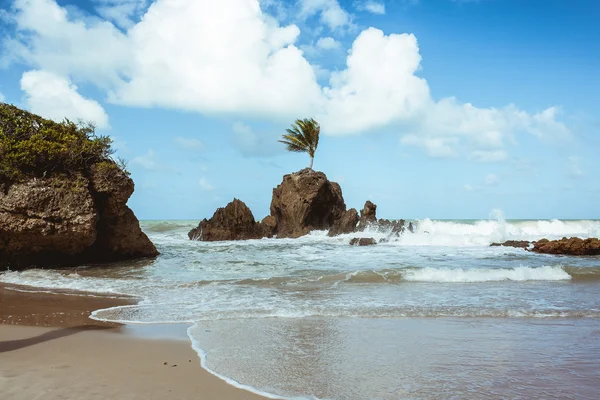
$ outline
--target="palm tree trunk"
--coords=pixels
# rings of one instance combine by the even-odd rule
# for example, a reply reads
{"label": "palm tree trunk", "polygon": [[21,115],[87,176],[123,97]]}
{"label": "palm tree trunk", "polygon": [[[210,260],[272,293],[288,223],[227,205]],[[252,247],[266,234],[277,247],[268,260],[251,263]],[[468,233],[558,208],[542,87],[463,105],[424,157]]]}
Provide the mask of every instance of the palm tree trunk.
{"label": "palm tree trunk", "polygon": [[309,169],[313,170],[312,169],[313,165],[314,157],[310,157],[310,162]]}

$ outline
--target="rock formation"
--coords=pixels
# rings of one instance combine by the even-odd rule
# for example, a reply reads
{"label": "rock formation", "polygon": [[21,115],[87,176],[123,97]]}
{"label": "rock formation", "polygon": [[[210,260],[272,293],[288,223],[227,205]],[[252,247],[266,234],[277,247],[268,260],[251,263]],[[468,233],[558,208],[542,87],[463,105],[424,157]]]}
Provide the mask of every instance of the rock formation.
{"label": "rock formation", "polygon": [[245,203],[236,198],[225,207],[217,209],[210,220],[205,219],[200,222],[199,226],[188,233],[189,238],[193,240],[210,241],[241,240],[254,239],[258,239],[266,236],[270,237],[269,230],[272,232],[272,219],[265,218],[265,224],[256,222],[252,213]]}
{"label": "rock formation", "polygon": [[377,244],[377,243],[374,238],[352,238],[349,244],[353,246],[368,246]]}
{"label": "rock formation", "polygon": [[359,216],[357,210],[352,208],[343,213],[341,217],[334,222],[333,226],[328,233],[328,236],[336,236],[341,234],[345,234],[355,232],[357,229],[357,225],[359,222]]}
{"label": "rock formation", "polygon": [[335,221],[341,218],[346,209],[339,184],[329,181],[324,173],[314,171],[310,169],[304,169],[296,173],[285,175],[282,183],[273,190],[273,196],[270,208],[271,215],[277,220],[276,233],[278,238],[296,238],[304,235],[313,230],[324,230],[329,229],[333,226]]}
{"label": "rock formation", "polygon": [[[366,202],[360,214],[354,208],[347,210],[339,184],[329,181],[325,174],[308,169],[304,169],[295,173],[285,175],[281,184],[274,188],[269,215],[260,222],[256,222],[251,212],[243,202],[236,200],[225,207],[218,209],[210,220],[203,220],[198,227],[189,232],[189,239],[207,241],[256,239],[264,237],[295,238],[305,235],[313,230],[329,230],[328,235],[333,236],[361,231],[371,226],[390,235],[399,235],[406,229],[404,220],[397,221],[377,220],[376,213],[377,206],[370,201]],[[412,223],[408,227],[412,232]]]}
{"label": "rock formation", "polygon": [[365,230],[369,226],[377,223],[376,212],[377,206],[373,203],[371,201],[367,200],[360,214],[360,219],[359,224],[357,230],[361,231]]}
{"label": "rock formation", "polygon": [[93,126],[75,124],[69,121],[57,123],[0,102],[0,268],[16,270],[33,267],[55,267],[108,262],[155,256],[159,253],[145,234],[141,231],[138,220],[126,204],[134,189],[134,184],[125,171],[110,158],[110,138],[95,135]]}
{"label": "rock formation", "polygon": [[596,255],[600,255],[600,240],[596,238],[581,239],[574,237],[567,239],[566,237],[559,240],[553,240],[543,239],[535,242],[531,251],[545,254],[585,256]]}
{"label": "rock formation", "polygon": [[99,263],[155,256],[159,253],[140,228],[138,220],[126,204],[134,189],[133,181],[114,163],[107,161],[93,166],[86,177],[82,174],[71,177],[36,178],[5,186],[5,190],[0,192],[0,268],[8,267],[15,270],[31,267],[47,267],[68,266],[86,263]]}
{"label": "rock formation", "polygon": [[502,246],[507,247],[512,247],[519,248],[528,249],[531,243],[532,242],[526,241],[520,241],[511,240],[501,243],[493,243],[489,246],[494,247],[498,247]]}

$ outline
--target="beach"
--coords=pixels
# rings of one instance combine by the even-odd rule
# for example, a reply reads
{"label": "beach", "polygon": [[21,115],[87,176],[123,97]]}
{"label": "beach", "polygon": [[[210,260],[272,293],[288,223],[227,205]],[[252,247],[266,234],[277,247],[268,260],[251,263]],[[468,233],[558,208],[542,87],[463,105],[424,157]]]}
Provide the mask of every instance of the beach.
{"label": "beach", "polygon": [[95,309],[133,303],[131,299],[85,296],[77,294],[53,294],[18,292],[0,285],[0,398],[4,400],[65,399],[91,400],[104,399],[257,399],[261,397],[229,385],[202,368],[197,353],[191,348],[184,325],[124,327],[118,324],[98,322],[87,317]]}

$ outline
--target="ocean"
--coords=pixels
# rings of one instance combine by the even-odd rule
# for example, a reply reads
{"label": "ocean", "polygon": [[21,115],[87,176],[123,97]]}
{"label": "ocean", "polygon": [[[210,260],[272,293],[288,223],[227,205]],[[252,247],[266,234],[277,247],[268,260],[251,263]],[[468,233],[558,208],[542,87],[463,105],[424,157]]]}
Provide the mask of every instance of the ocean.
{"label": "ocean", "polygon": [[[0,282],[26,286],[32,291],[74,290],[95,293],[138,296],[140,304],[94,311],[94,319],[132,324],[189,323],[188,335],[205,368],[234,385],[274,398],[303,399],[597,399],[600,392],[600,257],[576,257],[541,255],[514,248],[488,246],[493,242],[569,237],[600,237],[600,220],[496,220],[414,221],[415,232],[392,238],[387,232],[374,231],[329,238],[325,232],[315,232],[298,239],[268,239],[233,242],[191,242],[186,235],[199,221],[142,221],[142,227],[162,254],[155,260],[125,262],[106,267],[87,266],[65,270],[33,270],[0,273]],[[357,236],[391,240],[369,247],[349,246],[349,239]]]}

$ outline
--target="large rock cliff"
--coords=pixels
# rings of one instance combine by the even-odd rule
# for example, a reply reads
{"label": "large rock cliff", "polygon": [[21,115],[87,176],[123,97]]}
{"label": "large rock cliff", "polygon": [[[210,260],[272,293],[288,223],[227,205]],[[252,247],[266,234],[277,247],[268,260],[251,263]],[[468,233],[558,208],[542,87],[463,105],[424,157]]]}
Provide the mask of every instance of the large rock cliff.
{"label": "large rock cliff", "polygon": [[69,266],[84,263],[99,263],[154,256],[158,255],[157,250],[140,228],[138,220],[126,204],[134,189],[134,183],[120,167],[107,156],[110,142],[105,138],[88,137],[89,133],[68,122],[57,124],[11,106],[0,104],[0,269],[10,268],[14,270],[32,267],[50,267]]}

